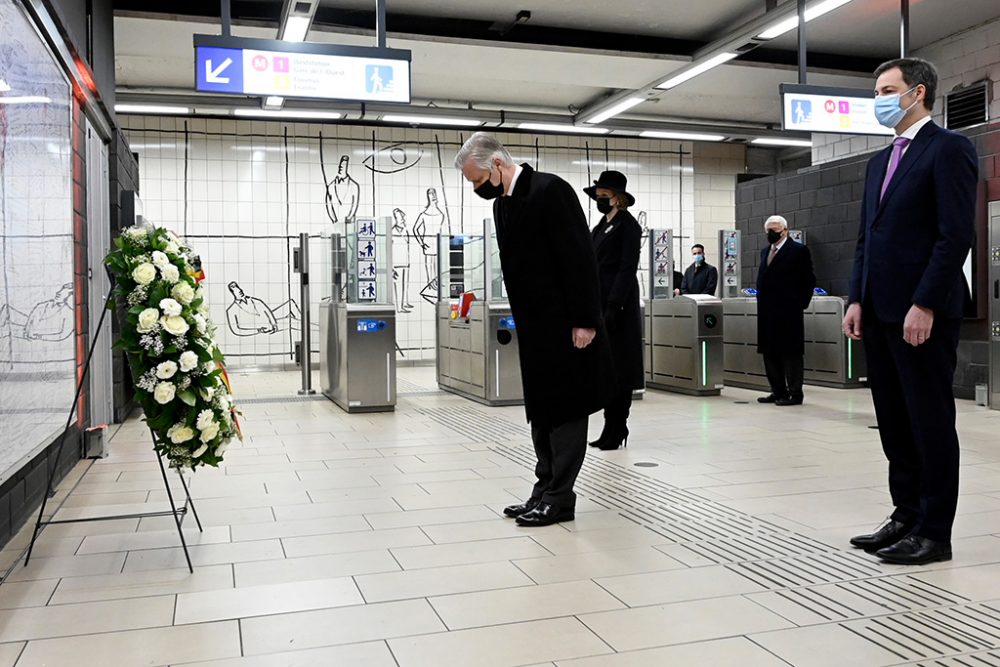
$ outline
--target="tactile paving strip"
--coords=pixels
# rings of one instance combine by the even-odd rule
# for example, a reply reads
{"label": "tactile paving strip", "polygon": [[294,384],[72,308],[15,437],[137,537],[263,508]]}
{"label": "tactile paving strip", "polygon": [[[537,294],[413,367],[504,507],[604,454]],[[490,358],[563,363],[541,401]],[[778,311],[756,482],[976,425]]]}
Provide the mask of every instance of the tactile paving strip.
{"label": "tactile paving strip", "polygon": [[[589,500],[651,530],[672,542],[669,554],[686,562],[721,565],[761,587],[764,592],[749,594],[750,598],[801,626],[834,623],[897,656],[901,662],[924,667],[1000,667],[1000,610],[988,604],[973,604],[966,598],[908,575],[885,575],[872,557],[856,551],[833,547],[775,524],[732,509],[639,472],[596,457],[587,457],[577,483],[577,490]],[[530,430],[472,408],[423,409],[424,415],[478,442],[492,442],[491,451],[531,470],[534,466],[534,453],[526,443]]]}
{"label": "tactile paving strip", "polygon": [[846,629],[892,653],[903,660],[915,661],[997,649],[1000,645],[1000,610],[985,604],[973,604],[871,618],[840,624]]}

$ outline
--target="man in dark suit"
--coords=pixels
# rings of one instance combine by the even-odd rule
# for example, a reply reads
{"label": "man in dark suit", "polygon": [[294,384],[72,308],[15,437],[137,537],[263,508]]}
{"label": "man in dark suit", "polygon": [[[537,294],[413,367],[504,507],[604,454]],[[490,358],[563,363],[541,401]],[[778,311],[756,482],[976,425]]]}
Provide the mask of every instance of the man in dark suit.
{"label": "man in dark suit", "polygon": [[541,526],[574,519],[576,497],[573,488],[587,449],[587,416],[606,407],[615,382],[611,355],[603,322],[597,264],[585,215],[574,189],[558,176],[534,171],[528,164],[516,165],[505,147],[491,135],[480,132],[467,139],[454,161],[480,197],[494,200],[493,210],[502,269],[511,309],[517,329],[525,408],[537,459],[536,472],[537,481],[527,502],[505,508],[503,513],[525,526]]}
{"label": "man in dark suit", "polygon": [[889,464],[889,487],[895,509],[888,521],[873,533],[852,538],[851,543],[895,564],[917,564],[951,559],[951,531],[957,504],[959,471],[959,442],[955,426],[956,412],[952,389],[965,293],[963,265],[974,240],[975,199],[978,179],[977,157],[971,142],[962,135],[938,127],[931,119],[937,84],[937,74],[931,63],[908,57],[888,62],[876,71],[876,114],[880,123],[895,130],[894,144],[869,160],[848,309],[844,321],[845,334],[865,344],[869,381],[883,448]]}
{"label": "man in dark suit", "polygon": [[781,215],[773,215],[764,222],[769,244],[762,249],[756,286],[758,309],[757,321],[758,341],[758,352],[762,354],[771,393],[757,400],[761,403],[770,403],[780,406],[802,405],[803,399],[804,353],[804,311],[810,303],[816,283],[810,251],[803,245],[789,238],[787,221]]}
{"label": "man in dark suit", "polygon": [[694,244],[691,249],[693,262],[685,271],[680,287],[680,294],[698,294],[715,295],[718,281],[718,272],[715,267],[707,263],[705,256],[705,247],[700,244]]}

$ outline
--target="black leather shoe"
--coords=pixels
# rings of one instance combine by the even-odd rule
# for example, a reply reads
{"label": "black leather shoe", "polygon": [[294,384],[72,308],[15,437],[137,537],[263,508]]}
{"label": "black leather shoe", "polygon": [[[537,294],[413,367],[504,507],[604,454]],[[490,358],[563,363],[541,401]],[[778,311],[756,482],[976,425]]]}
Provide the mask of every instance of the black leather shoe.
{"label": "black leather shoe", "polygon": [[758,403],[765,404],[772,404],[778,401],[783,399],[784,397],[773,393],[763,397],[759,397],[757,400]]}
{"label": "black leather shoe", "polygon": [[777,406],[793,406],[802,405],[804,399],[800,396],[796,397],[794,396],[778,398],[774,403]]}
{"label": "black leather shoe", "polygon": [[506,517],[515,518],[527,513],[532,510],[540,504],[540,500],[536,499],[530,499],[521,504],[508,506],[504,508],[503,512]]}
{"label": "black leather shoe", "polygon": [[535,508],[528,512],[517,517],[516,521],[518,525],[529,527],[544,526],[566,521],[571,521],[575,519],[575,512],[573,508],[561,508],[541,501]]}
{"label": "black leather shoe", "polygon": [[916,535],[911,534],[894,544],[876,552],[877,556],[888,563],[904,565],[917,565],[940,561],[952,560],[952,551],[950,542],[940,542]]}
{"label": "black leather shoe", "polygon": [[857,548],[861,548],[870,553],[874,552],[897,543],[911,532],[912,526],[899,521],[890,519],[875,531],[870,534],[859,535],[851,538],[850,543]]}

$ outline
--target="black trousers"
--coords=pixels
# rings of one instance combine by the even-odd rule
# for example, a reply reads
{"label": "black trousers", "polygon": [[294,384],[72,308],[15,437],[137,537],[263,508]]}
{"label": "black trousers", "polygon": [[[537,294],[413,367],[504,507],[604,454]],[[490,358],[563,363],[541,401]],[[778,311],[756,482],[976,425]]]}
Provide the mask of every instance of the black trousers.
{"label": "black trousers", "polygon": [[798,399],[803,396],[804,354],[764,353],[763,358],[766,374],[773,394],[780,397],[790,397]]}
{"label": "black trousers", "polygon": [[863,340],[865,345],[868,373],[882,446],[889,464],[889,487],[894,506],[893,519],[914,525],[915,534],[937,541],[950,541],[959,492],[959,443],[956,428],[956,410],[952,387],[957,361],[957,347],[960,335],[960,320],[935,320],[930,337],[924,344],[914,347],[904,341],[902,322],[880,322],[871,307],[864,307]]}
{"label": "black trousers", "polygon": [[620,392],[606,405],[604,410],[605,430],[622,431],[626,426],[633,398],[633,389],[628,389]]}
{"label": "black trousers", "polygon": [[535,472],[537,479],[531,498],[563,508],[574,508],[576,501],[576,493],[572,490],[583,463],[587,448],[587,439],[588,417],[559,425],[553,428],[532,424],[532,438],[537,460]]}

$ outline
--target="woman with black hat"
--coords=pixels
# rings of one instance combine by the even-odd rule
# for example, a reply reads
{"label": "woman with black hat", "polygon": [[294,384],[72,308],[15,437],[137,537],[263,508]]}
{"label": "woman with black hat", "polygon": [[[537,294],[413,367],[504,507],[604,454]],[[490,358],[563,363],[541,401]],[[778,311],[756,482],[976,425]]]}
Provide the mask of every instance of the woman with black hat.
{"label": "woman with black hat", "polygon": [[584,189],[585,193],[597,202],[597,208],[604,215],[592,233],[600,276],[602,304],[607,331],[614,357],[618,386],[613,398],[604,411],[605,423],[600,438],[589,444],[603,450],[612,450],[627,445],[628,430],[627,425],[633,390],[643,387],[642,330],[637,273],[642,233],[639,222],[626,210],[635,203],[635,198],[627,192],[627,178],[619,171],[604,171],[593,186]]}

